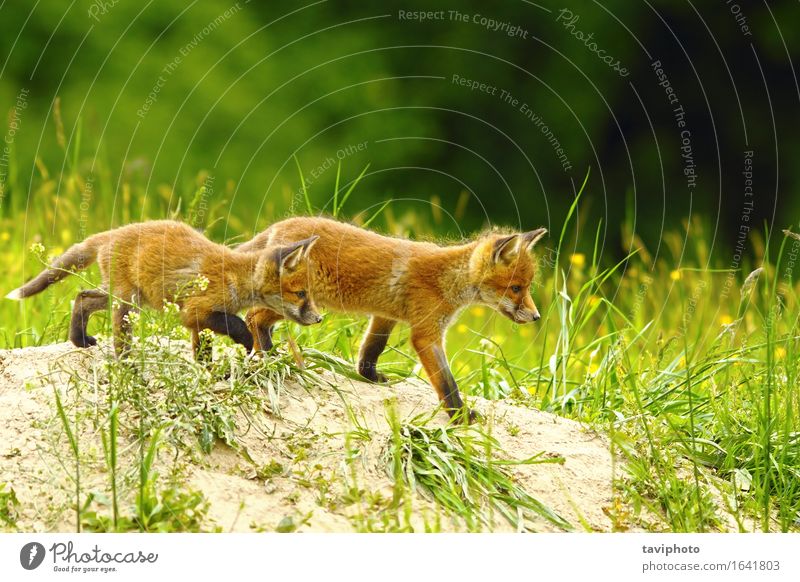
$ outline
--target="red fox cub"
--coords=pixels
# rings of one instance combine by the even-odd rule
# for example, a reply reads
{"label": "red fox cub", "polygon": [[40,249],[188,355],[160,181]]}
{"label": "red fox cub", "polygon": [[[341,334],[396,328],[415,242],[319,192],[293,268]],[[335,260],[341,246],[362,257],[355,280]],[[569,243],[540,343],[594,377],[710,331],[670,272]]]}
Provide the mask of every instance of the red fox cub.
{"label": "red fox cub", "polygon": [[[318,304],[333,310],[371,314],[371,319],[360,349],[357,370],[365,378],[373,382],[386,381],[375,366],[397,321],[408,322],[411,326],[411,341],[440,399],[451,416],[463,409],[463,404],[449,366],[444,347],[445,332],[459,310],[471,304],[485,304],[495,309],[513,321],[522,324],[538,320],[540,316],[529,291],[534,274],[534,262],[528,252],[548,232],[543,228],[520,234],[487,234],[470,243],[454,246],[444,246],[387,237],[355,226],[324,218],[298,217],[276,223],[250,241],[238,247],[239,251],[260,251],[268,245],[298,240],[312,236],[320,237],[310,252],[310,288]],[[249,310],[246,319],[257,349],[271,350],[273,325],[284,316],[278,311],[267,307]]]}
{"label": "red fox cub", "polygon": [[318,237],[311,236],[284,246],[266,246],[257,254],[240,252],[212,242],[186,224],[165,220],[133,224],[96,234],[71,247],[53,262],[52,266],[24,285],[8,294],[7,298],[19,300],[39,293],[54,283],[98,261],[102,278],[101,288],[81,291],[76,297],[72,314],[69,336],[74,346],[85,347],[96,345],[96,339],[87,334],[88,317],[94,312],[105,309],[113,297],[114,344],[118,355],[125,355],[129,346],[130,326],[126,315],[141,303],[160,309],[166,300],[179,304],[182,323],[192,331],[194,354],[200,360],[209,356],[206,350],[199,351],[200,330],[207,329],[230,337],[249,351],[253,349],[253,339],[244,322],[236,313],[242,309],[259,306],[304,325],[318,323],[321,319],[308,292],[307,256]]}

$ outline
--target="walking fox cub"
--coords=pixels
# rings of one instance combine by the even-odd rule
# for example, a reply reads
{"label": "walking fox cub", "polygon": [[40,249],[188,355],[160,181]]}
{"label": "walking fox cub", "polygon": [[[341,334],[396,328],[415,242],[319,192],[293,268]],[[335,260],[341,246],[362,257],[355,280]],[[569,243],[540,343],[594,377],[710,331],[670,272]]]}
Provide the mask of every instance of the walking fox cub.
{"label": "walking fox cub", "polygon": [[[489,233],[467,244],[446,246],[387,237],[355,226],[324,218],[297,217],[276,223],[236,250],[251,252],[260,251],[270,245],[319,235],[319,239],[310,252],[309,285],[316,301],[328,309],[371,314],[371,319],[359,353],[357,371],[372,382],[386,381],[375,366],[397,321],[408,322],[411,326],[411,342],[448,413],[453,416],[464,407],[444,349],[445,332],[459,310],[471,304],[485,304],[495,309],[513,321],[522,324],[538,320],[540,316],[529,291],[534,274],[534,263],[528,251],[548,232],[543,228],[520,234]],[[249,310],[246,319],[257,349],[271,350],[273,325],[284,316],[278,311],[267,307]]]}
{"label": "walking fox cub", "polygon": [[[182,323],[192,331],[193,349],[198,360],[208,357],[208,352],[199,350],[200,330],[207,329],[230,337],[249,351],[253,349],[253,338],[244,322],[236,313],[251,306],[259,306],[304,325],[318,323],[321,319],[308,292],[307,256],[318,237],[310,236],[283,246],[264,246],[258,254],[240,252],[212,242],[186,224],[165,220],[133,224],[96,234],[71,247],[48,268],[26,284],[8,294],[7,298],[19,300],[39,293],[54,283],[98,261],[102,278],[101,288],[81,291],[75,299],[69,334],[71,342],[80,348],[96,345],[95,338],[87,334],[88,317],[94,312],[108,308],[110,296],[113,300],[114,343],[117,353],[123,355],[129,347],[130,326],[125,315],[142,303],[160,309],[166,300],[179,304]],[[187,287],[203,277],[208,280],[207,286],[187,291]]]}

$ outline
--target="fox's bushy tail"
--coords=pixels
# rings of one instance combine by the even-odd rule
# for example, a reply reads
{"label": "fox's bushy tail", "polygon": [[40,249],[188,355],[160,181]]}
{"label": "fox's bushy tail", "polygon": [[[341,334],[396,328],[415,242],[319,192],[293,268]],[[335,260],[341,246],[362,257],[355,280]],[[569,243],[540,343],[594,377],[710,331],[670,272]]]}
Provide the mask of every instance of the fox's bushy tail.
{"label": "fox's bushy tail", "polygon": [[20,300],[38,294],[51,285],[65,278],[73,272],[85,269],[95,262],[97,255],[97,245],[94,236],[69,248],[66,252],[54,260],[50,268],[46,269],[22,286],[5,295],[7,299]]}

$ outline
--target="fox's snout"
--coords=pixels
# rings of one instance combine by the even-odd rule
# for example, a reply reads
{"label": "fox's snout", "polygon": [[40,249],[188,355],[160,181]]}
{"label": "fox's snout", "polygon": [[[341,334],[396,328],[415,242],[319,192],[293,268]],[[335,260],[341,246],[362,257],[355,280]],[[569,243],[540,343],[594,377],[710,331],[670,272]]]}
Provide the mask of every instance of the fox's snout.
{"label": "fox's snout", "polygon": [[537,321],[541,318],[541,314],[529,294],[519,304],[515,305],[515,308],[511,315],[512,320],[522,324]]}
{"label": "fox's snout", "polygon": [[316,306],[312,302],[307,302],[299,306],[287,306],[286,313],[293,320],[302,325],[312,325],[320,323],[323,319],[323,316],[316,310]]}
{"label": "fox's snout", "polygon": [[537,321],[541,318],[541,314],[530,296],[526,296],[518,304],[510,301],[506,303],[503,310],[504,314],[516,323],[523,324]]}
{"label": "fox's snout", "polygon": [[317,312],[313,311],[300,311],[293,319],[298,323],[302,325],[313,325],[322,322],[323,316]]}
{"label": "fox's snout", "polygon": [[534,321],[538,321],[541,317],[540,312],[536,309],[531,310],[523,307],[516,309],[511,315],[510,313],[510,317],[514,322],[522,324],[527,323]]}
{"label": "fox's snout", "polygon": [[313,301],[308,301],[301,307],[300,312],[301,317],[306,324],[307,325],[311,325],[320,323],[323,319],[323,317],[317,310],[316,306]]}
{"label": "fox's snout", "polygon": [[286,310],[285,315],[295,322],[305,326],[317,324],[323,321],[323,317],[321,314],[314,312],[296,313],[292,310]]}

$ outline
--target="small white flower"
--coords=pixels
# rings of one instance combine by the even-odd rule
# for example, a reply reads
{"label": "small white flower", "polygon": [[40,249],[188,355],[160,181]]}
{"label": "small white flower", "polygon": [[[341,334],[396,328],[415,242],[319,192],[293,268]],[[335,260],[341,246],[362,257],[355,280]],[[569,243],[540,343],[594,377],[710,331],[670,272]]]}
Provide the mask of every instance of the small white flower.
{"label": "small white flower", "polygon": [[555,375],[557,371],[557,366],[558,360],[556,354],[553,354],[549,359],[549,369],[551,373],[551,374]]}

